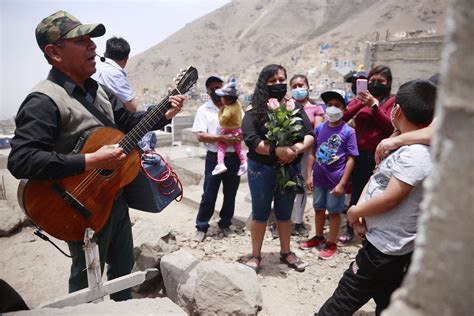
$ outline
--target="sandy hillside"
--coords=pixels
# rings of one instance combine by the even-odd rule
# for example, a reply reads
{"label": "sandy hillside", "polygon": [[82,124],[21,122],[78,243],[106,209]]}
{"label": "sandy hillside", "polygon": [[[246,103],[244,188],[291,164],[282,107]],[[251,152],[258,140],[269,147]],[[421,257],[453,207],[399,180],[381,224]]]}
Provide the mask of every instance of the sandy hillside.
{"label": "sandy hillside", "polygon": [[[146,101],[154,96],[162,94],[179,69],[191,65],[195,66],[199,71],[201,79],[196,89],[199,94],[203,89],[203,79],[210,74],[218,73],[227,77],[232,76],[238,79],[241,90],[248,95],[252,92],[258,73],[263,66],[270,63],[280,63],[286,67],[290,76],[295,73],[303,73],[309,76],[310,82],[317,83],[321,80],[327,79],[342,84],[342,74],[335,68],[336,62],[352,63],[355,67],[364,61],[367,43],[376,40],[378,32],[380,41],[387,37],[392,40],[412,36],[406,32],[421,31],[426,35],[444,35],[446,30],[445,23],[447,0],[420,0],[415,2],[408,0],[259,0],[255,1],[235,0],[230,3],[190,23],[163,41],[131,59],[126,70],[136,93],[141,101]],[[326,50],[321,50],[322,45],[330,45]]]}

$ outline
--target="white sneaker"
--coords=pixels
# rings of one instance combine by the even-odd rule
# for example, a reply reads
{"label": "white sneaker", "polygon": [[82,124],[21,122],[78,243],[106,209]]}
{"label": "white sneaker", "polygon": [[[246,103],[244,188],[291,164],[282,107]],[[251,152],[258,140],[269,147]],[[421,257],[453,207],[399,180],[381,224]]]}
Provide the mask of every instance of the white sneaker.
{"label": "white sneaker", "polygon": [[240,176],[241,176],[247,172],[247,163],[243,163],[245,164],[240,165],[237,175]]}
{"label": "white sneaker", "polygon": [[213,171],[212,170],[212,175],[216,175],[221,174],[227,171],[227,169],[225,165],[223,164],[217,164]]}
{"label": "white sneaker", "polygon": [[204,240],[206,233],[202,231],[197,230],[192,237],[192,241],[201,242]]}

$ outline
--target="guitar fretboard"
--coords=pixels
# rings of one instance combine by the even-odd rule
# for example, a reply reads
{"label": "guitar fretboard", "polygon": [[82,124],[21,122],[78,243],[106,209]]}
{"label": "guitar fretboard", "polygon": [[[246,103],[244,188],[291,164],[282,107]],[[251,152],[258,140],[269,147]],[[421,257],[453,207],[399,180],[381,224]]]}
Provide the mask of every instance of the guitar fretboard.
{"label": "guitar fretboard", "polygon": [[175,88],[162,100],[147,113],[137,125],[120,140],[119,144],[121,148],[123,148],[125,154],[127,154],[133,149],[134,149],[139,140],[148,132],[154,129],[154,128],[159,121],[164,118],[166,111],[172,106],[168,100],[170,96],[177,95],[181,93]]}

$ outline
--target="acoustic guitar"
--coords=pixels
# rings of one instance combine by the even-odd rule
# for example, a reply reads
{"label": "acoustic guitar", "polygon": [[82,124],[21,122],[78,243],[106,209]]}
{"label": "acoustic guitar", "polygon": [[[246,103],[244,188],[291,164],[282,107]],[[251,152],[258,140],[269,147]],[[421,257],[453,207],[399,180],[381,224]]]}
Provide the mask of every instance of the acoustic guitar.
{"label": "acoustic guitar", "polygon": [[21,207],[34,224],[49,234],[59,239],[67,241],[82,241],[86,228],[92,228],[96,233],[100,232],[109,217],[115,198],[119,190],[134,180],[139,171],[141,155],[137,147],[138,141],[155,126],[158,121],[163,118],[166,112],[172,106],[168,100],[169,96],[186,93],[196,82],[198,78],[197,69],[190,67],[182,73],[176,86],[159,104],[152,108],[132,130],[126,134],[114,128],[102,127],[93,130],[84,135],[76,146],[76,152],[87,153],[94,152],[104,145],[117,144],[121,147],[126,155],[126,161],[120,168],[112,170],[100,169],[89,170],[79,175],[53,181],[33,180],[21,180],[18,189],[18,200]]}

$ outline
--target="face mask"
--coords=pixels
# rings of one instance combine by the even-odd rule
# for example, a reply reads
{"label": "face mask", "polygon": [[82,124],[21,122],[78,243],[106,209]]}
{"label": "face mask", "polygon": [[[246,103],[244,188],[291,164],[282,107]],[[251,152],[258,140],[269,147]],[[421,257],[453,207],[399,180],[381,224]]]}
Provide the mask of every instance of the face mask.
{"label": "face mask", "polygon": [[286,83],[281,83],[283,84],[279,84],[267,85],[267,89],[269,96],[269,98],[274,98],[278,100],[282,100],[286,94],[287,90],[287,86]]}
{"label": "face mask", "polygon": [[326,120],[333,123],[343,118],[343,111],[340,109],[334,106],[329,106],[331,107],[327,107],[326,110],[325,116]]}
{"label": "face mask", "polygon": [[305,99],[308,95],[308,90],[305,88],[297,88],[292,90],[292,95],[293,99],[298,100],[296,101],[301,101]]}
{"label": "face mask", "polygon": [[392,109],[390,114],[390,118],[392,125],[395,129],[398,129],[395,124],[394,122],[395,116],[394,118],[394,113],[398,105],[395,105]]}
{"label": "face mask", "polygon": [[388,87],[378,81],[373,81],[368,84],[368,89],[370,93],[374,96],[384,96],[386,95],[388,91]]}
{"label": "face mask", "polygon": [[220,102],[220,98],[216,93],[215,91],[212,91],[210,95],[211,99],[212,100],[214,104],[218,104]]}

